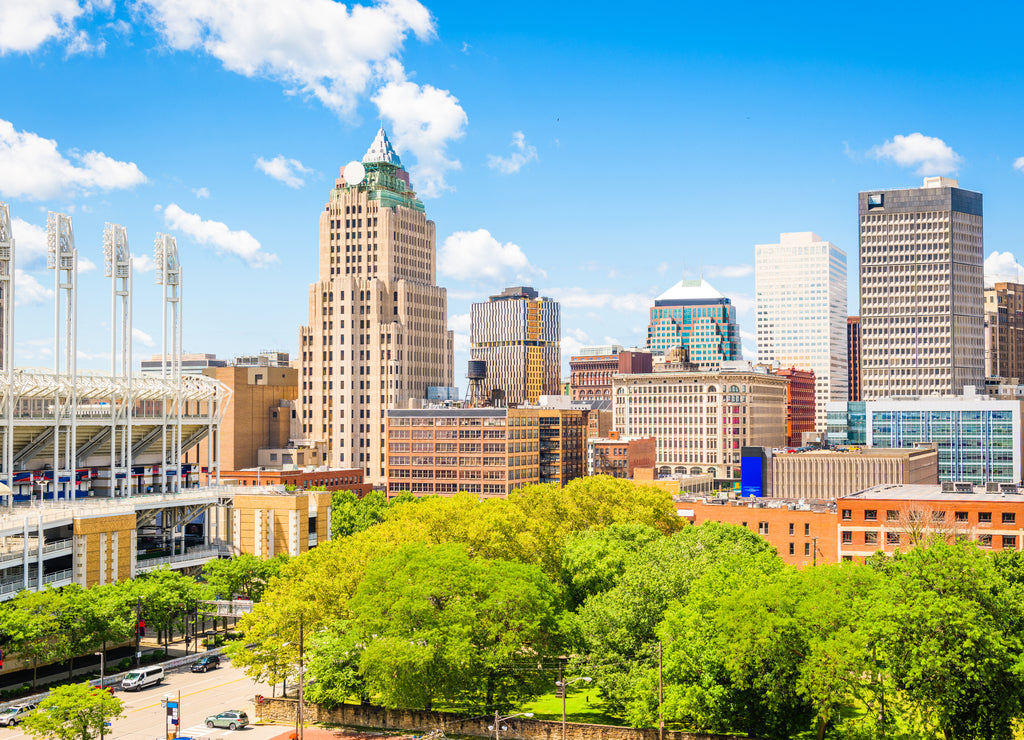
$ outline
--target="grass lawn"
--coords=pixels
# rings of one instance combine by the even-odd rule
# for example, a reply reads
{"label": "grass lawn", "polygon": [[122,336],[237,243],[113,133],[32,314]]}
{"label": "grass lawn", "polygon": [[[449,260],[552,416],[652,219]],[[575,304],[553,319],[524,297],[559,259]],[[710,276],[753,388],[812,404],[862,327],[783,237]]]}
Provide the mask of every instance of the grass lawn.
{"label": "grass lawn", "polygon": [[[574,722],[613,725],[621,726],[625,724],[621,719],[605,714],[602,710],[598,693],[594,689],[584,688],[574,690],[570,688],[566,701],[566,722]],[[517,707],[518,711],[534,713],[536,719],[562,721],[562,700],[553,692],[543,695],[533,702]]]}

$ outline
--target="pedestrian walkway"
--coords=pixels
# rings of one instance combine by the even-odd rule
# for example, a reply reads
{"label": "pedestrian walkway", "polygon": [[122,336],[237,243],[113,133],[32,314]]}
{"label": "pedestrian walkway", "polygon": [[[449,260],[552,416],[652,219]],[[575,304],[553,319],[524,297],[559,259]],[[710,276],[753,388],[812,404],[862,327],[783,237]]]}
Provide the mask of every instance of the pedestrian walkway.
{"label": "pedestrian walkway", "polygon": [[222,728],[212,728],[208,727],[204,724],[198,724],[191,727],[181,730],[180,736],[183,738],[203,738],[206,740],[213,738],[227,737],[243,730],[230,730]]}

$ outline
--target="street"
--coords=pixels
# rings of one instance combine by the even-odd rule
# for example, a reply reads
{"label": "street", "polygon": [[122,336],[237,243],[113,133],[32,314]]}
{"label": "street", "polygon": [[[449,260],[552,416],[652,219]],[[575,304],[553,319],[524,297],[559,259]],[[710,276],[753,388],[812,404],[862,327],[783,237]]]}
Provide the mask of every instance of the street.
{"label": "street", "polygon": [[[125,717],[114,721],[106,736],[111,740],[166,740],[165,724],[166,710],[161,707],[161,701],[169,695],[176,699],[180,691],[182,727],[179,736],[214,740],[220,738],[237,738],[241,740],[267,740],[289,729],[283,726],[248,727],[234,731],[218,728],[206,728],[205,718],[223,711],[236,709],[245,711],[253,722],[256,716],[252,699],[258,694],[270,695],[270,687],[265,684],[256,684],[241,671],[224,662],[221,668],[205,673],[191,673],[187,666],[168,672],[163,684],[134,692],[117,691],[117,695],[124,703]],[[0,740],[20,740],[29,738],[20,728],[0,729]]]}

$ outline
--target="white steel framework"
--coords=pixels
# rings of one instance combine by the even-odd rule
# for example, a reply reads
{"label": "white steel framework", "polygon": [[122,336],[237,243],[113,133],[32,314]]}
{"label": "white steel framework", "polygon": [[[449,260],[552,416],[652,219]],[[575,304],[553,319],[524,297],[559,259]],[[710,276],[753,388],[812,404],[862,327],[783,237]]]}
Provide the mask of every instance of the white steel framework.
{"label": "white steel framework", "polygon": [[[132,416],[128,402],[131,396],[132,342],[132,293],[133,263],[129,248],[126,230],[122,225],[107,223],[104,230],[105,275],[111,279],[111,378],[123,378],[126,386],[124,396],[112,399],[110,439],[110,495],[127,495],[131,485],[132,451]],[[120,334],[120,349],[117,343]]]}
{"label": "white steel framework", "polygon": [[[161,378],[167,380],[168,358],[171,363],[171,379],[180,389],[182,376],[181,371],[181,283],[182,274],[175,237],[158,233],[155,244],[156,282],[164,288],[162,298],[162,354]],[[177,471],[183,454],[181,430],[182,398],[180,391],[174,399],[173,410],[177,423],[169,424],[169,416],[166,402],[164,406],[164,419],[162,439],[162,464],[164,468],[160,492],[167,492],[166,483],[168,454]],[[180,490],[180,476],[175,475],[172,488],[175,493]],[[170,331],[171,348],[168,354],[168,316],[169,312],[171,324]],[[167,431],[171,431],[171,440],[167,439]]]}
{"label": "white steel framework", "polygon": [[10,489],[8,496],[8,505],[13,507],[13,436],[11,432],[13,425],[14,397],[9,391],[13,383],[13,293],[14,287],[15,247],[8,205],[0,201],[0,323],[2,327],[0,354],[0,362],[8,380],[7,391],[1,397],[6,425],[3,436],[2,456],[0,460],[5,476],[5,481]]}
{"label": "white steel framework", "polygon": [[[50,211],[48,218],[48,268],[54,270],[54,372],[56,376],[66,376],[69,382],[54,384],[53,409],[54,418],[53,467],[54,491],[56,496],[60,483],[67,481],[66,497],[73,498],[75,494],[76,443],[77,384],[77,256],[71,218],[65,214]],[[63,314],[63,338],[61,330]]]}

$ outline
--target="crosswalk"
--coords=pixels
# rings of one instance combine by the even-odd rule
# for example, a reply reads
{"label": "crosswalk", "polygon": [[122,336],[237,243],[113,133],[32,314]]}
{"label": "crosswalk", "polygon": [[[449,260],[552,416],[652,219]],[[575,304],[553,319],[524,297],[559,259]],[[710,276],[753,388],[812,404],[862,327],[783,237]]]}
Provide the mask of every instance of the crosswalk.
{"label": "crosswalk", "polygon": [[203,724],[198,724],[180,731],[180,736],[184,738],[201,738],[226,737],[234,734],[238,730],[234,731],[222,728],[210,728]]}

